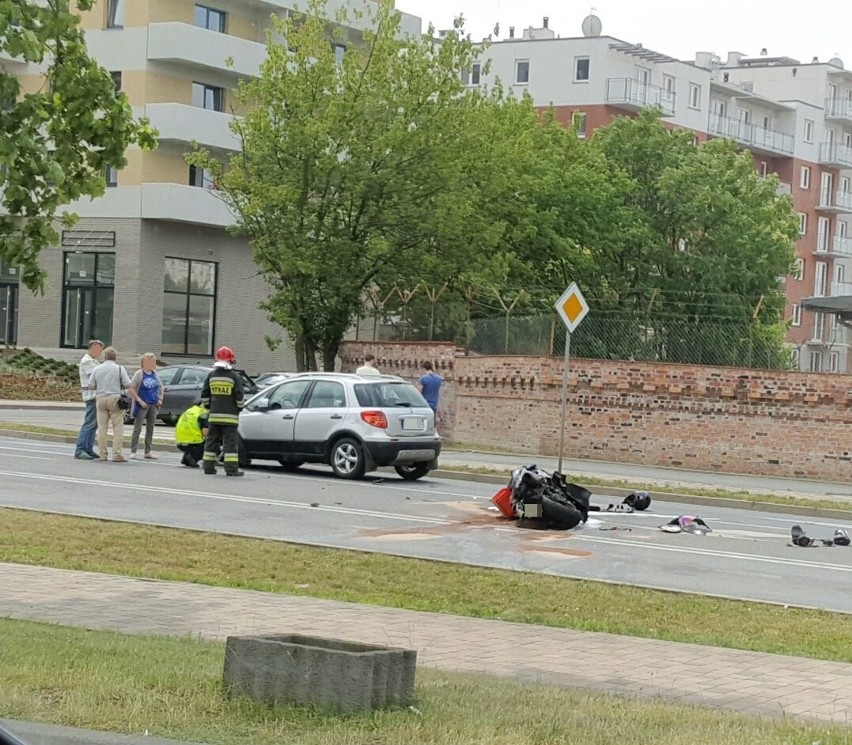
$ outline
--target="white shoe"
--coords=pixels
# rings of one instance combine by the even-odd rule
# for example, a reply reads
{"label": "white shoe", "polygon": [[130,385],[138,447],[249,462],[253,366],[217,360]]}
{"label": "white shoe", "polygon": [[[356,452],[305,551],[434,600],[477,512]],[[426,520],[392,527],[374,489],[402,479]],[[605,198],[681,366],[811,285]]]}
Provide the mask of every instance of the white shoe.
{"label": "white shoe", "polygon": [[154,460],[159,458],[158,457],[155,453],[151,452],[147,452],[149,453],[145,453],[144,458],[146,459],[150,459]]}
{"label": "white shoe", "polygon": [[136,460],[137,458],[137,456],[135,452],[131,452],[129,455],[129,459],[132,460]]}

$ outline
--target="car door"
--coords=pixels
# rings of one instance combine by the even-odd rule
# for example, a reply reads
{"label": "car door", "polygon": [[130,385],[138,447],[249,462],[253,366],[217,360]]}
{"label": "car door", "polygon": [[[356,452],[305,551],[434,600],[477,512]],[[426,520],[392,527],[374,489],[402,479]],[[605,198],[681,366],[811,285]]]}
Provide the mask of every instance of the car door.
{"label": "car door", "polygon": [[345,388],[342,383],[335,381],[317,380],[310,392],[307,399],[296,415],[294,452],[312,455],[320,455],[325,452],[327,443],[335,431],[340,428],[347,414],[347,404]]}
{"label": "car door", "polygon": [[164,400],[164,408],[168,407],[168,412],[172,417],[176,417],[192,406],[196,400],[200,399],[204,382],[209,374],[209,370],[204,368],[184,367],[177,379],[172,382],[165,393],[168,397],[168,401]]}
{"label": "car door", "polygon": [[287,381],[269,389],[249,403],[241,413],[239,423],[239,433],[250,457],[276,459],[292,450],[294,438],[294,425],[298,408],[304,398],[311,381],[306,379]]}
{"label": "car door", "polygon": [[172,406],[173,399],[171,392],[171,387],[176,381],[183,368],[176,366],[168,366],[158,370],[158,375],[163,386],[163,405],[160,410],[159,415],[162,419],[172,415],[178,416],[186,409],[173,411]]}

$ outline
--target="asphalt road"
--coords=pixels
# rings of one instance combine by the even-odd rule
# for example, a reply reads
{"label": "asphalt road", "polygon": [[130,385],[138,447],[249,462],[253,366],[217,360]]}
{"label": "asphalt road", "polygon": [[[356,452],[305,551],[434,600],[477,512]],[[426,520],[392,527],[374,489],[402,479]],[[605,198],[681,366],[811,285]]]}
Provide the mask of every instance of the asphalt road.
{"label": "asphalt road", "polygon": [[[521,529],[493,512],[489,501],[494,485],[428,478],[412,484],[386,474],[358,482],[344,482],[331,478],[327,468],[306,468],[292,475],[275,466],[251,468],[243,479],[207,476],[179,465],[177,454],[167,453],[155,462],[136,461],[123,464],[75,461],[67,445],[0,437],[0,505],[196,529],[530,571],[852,612],[852,547],[800,548],[788,546],[790,526],[798,522],[813,536],[830,536],[838,525],[774,513],[705,508],[699,513],[715,530],[706,537],[662,534],[658,526],[675,515],[692,511],[691,507],[657,502],[647,513],[595,515],[583,529],[567,533]],[[606,506],[606,497],[593,500]]]}
{"label": "asphalt road", "polygon": [[[799,497],[844,500],[852,501],[852,484],[835,482],[722,473],[713,473],[631,464],[573,459],[568,458],[563,463],[564,471],[579,477],[593,477],[627,482],[635,488],[651,488],[656,485],[661,486],[735,490],[746,490],[754,493],[781,494]],[[531,455],[515,455],[449,450],[441,454],[440,465],[445,468],[463,466],[500,470],[535,462],[542,467],[555,470],[557,466],[557,458]],[[16,409],[0,404],[0,422],[11,422],[73,430],[78,429],[82,418],[82,409]],[[157,426],[156,437],[172,441],[174,429],[161,423]]]}

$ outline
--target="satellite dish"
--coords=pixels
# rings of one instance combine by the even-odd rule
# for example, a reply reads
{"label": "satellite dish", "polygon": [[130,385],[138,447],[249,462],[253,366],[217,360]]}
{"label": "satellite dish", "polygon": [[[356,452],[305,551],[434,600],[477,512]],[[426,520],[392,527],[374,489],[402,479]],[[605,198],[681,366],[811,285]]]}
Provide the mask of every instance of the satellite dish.
{"label": "satellite dish", "polygon": [[827,63],[840,69],[844,69],[844,64],[842,59],[838,56],[833,56]]}
{"label": "satellite dish", "polygon": [[602,30],[602,23],[599,17],[593,14],[589,14],[582,22],[582,32],[585,37],[600,37]]}

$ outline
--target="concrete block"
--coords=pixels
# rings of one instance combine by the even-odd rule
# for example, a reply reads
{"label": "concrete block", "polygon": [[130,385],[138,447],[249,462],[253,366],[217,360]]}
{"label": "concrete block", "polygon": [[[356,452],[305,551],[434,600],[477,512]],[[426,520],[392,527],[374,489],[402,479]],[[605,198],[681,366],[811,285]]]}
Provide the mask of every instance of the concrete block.
{"label": "concrete block", "polygon": [[228,697],[235,698],[244,696],[267,703],[313,705],[345,713],[369,711],[389,706],[408,706],[414,699],[416,651],[293,634],[227,637],[223,678]]}

